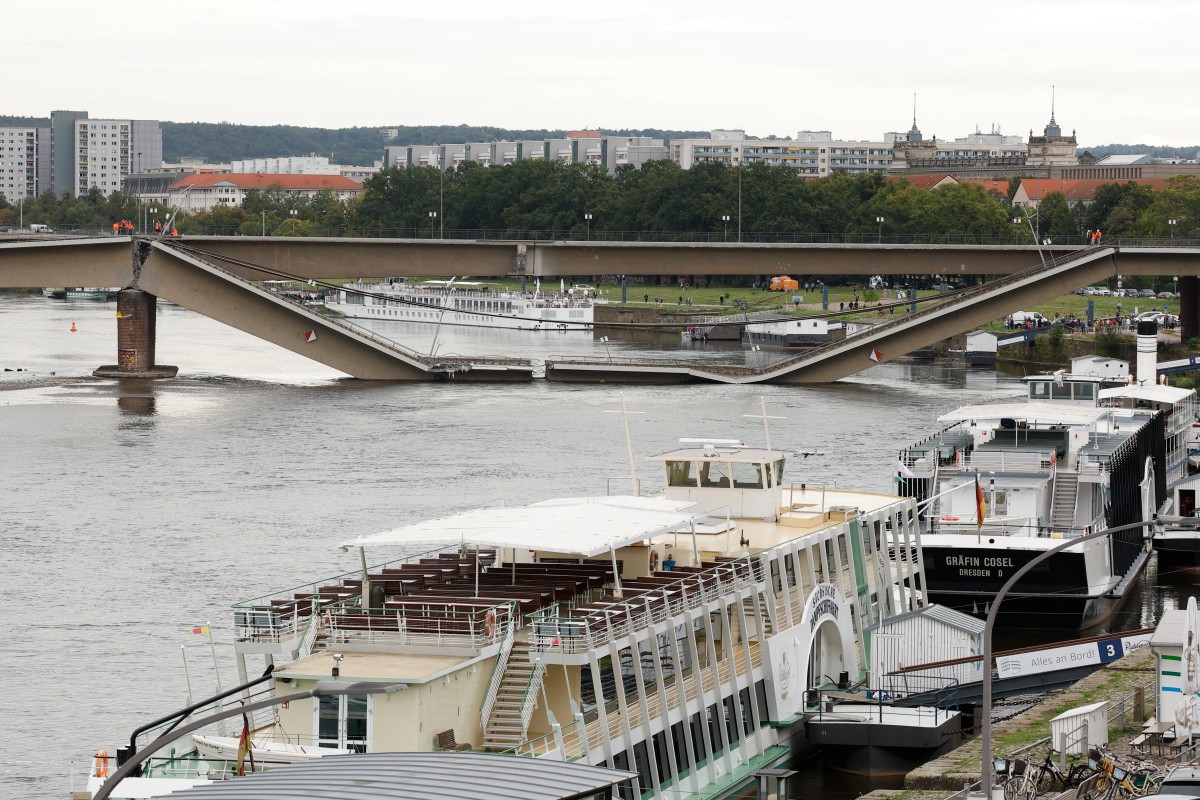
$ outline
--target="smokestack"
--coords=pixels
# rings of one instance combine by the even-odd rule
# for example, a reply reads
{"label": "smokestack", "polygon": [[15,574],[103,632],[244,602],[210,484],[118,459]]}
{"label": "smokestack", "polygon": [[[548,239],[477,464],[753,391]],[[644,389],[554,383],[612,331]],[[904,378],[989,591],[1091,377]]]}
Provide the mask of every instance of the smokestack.
{"label": "smokestack", "polygon": [[1137,355],[1136,368],[1136,377],[1139,385],[1153,385],[1157,379],[1157,323],[1151,320],[1145,320],[1137,322],[1137,340],[1136,351]]}

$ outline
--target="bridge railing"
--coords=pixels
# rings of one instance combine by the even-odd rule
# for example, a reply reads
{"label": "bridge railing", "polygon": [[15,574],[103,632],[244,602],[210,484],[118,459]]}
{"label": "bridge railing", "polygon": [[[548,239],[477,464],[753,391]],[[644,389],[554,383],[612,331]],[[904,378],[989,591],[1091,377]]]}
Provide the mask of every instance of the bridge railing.
{"label": "bridge railing", "polygon": [[[431,239],[462,241],[586,242],[707,243],[735,246],[742,244],[934,245],[953,246],[1006,246],[1033,249],[1039,247],[1027,234],[990,235],[959,232],[929,233],[823,232],[771,231],[754,232],[743,231],[740,242],[726,237],[722,230],[706,231],[592,230],[589,235],[583,225],[576,229],[549,229],[447,228]],[[428,226],[378,228],[356,227],[313,226],[308,228],[302,238],[351,238],[431,240]],[[1200,248],[1200,237],[1116,237],[1106,236],[1103,246]],[[39,240],[56,240],[76,238],[119,238],[104,230],[88,230],[77,234],[34,234],[22,231],[10,236]],[[187,229],[187,235],[214,236],[242,236],[242,230],[236,226],[206,225]],[[1087,235],[1056,236],[1050,249],[1089,246]],[[290,233],[286,226],[272,236],[288,237]]]}

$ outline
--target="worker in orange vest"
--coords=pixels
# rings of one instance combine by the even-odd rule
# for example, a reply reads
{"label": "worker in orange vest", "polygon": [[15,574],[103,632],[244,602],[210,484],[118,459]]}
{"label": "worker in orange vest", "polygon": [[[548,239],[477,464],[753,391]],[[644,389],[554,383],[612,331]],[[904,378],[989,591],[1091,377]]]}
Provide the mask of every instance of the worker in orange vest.
{"label": "worker in orange vest", "polygon": [[162,224],[160,220],[156,220],[154,225],[154,229],[156,233],[160,233],[162,228]]}
{"label": "worker in orange vest", "polygon": [[173,227],[171,231],[171,236],[174,237],[178,237],[179,235],[177,228]]}

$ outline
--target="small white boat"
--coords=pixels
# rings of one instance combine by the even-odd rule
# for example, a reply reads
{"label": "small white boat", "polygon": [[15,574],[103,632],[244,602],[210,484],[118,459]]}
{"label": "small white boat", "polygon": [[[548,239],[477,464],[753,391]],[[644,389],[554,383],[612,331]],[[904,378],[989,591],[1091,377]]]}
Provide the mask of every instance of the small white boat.
{"label": "small white boat", "polygon": [[[294,744],[285,742],[272,741],[266,738],[251,739],[253,758],[257,768],[303,762],[329,755],[345,755],[357,752],[351,749]],[[237,759],[239,748],[239,737],[193,735],[192,739],[200,755],[207,759],[233,761]]]}
{"label": "small white boat", "polygon": [[65,296],[68,299],[77,299],[102,300],[106,299],[110,290],[108,288],[90,287],[72,287],[66,289]]}

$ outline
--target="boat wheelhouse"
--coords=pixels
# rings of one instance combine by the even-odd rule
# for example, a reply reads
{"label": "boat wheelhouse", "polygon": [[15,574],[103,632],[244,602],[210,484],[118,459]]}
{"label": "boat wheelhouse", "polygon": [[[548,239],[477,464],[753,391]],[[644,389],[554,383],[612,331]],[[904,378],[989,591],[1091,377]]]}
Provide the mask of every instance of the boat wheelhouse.
{"label": "boat wheelhouse", "polygon": [[[806,741],[809,715],[828,708],[820,692],[866,686],[870,644],[863,632],[920,607],[923,580],[914,499],[835,488],[826,482],[788,483],[783,474],[789,451],[700,439],[654,457],[666,486],[661,495],[563,498],[517,507],[476,509],[343,542],[362,553],[363,568],[234,605],[235,651],[241,679],[249,683],[259,657],[272,667],[261,694],[282,696],[332,681],[405,688],[401,691],[312,697],[252,717],[252,738],[308,748],[382,752],[470,748],[522,757],[559,759],[635,771],[637,797],[722,796],[745,784],[753,770],[785,763]],[[179,777],[191,744],[181,741],[152,757],[146,774]],[[942,711],[941,741],[958,734],[958,714]],[[368,566],[368,556],[399,548],[406,556]],[[890,557],[888,538],[904,544]],[[448,544],[433,551],[419,551],[437,540]]]}

